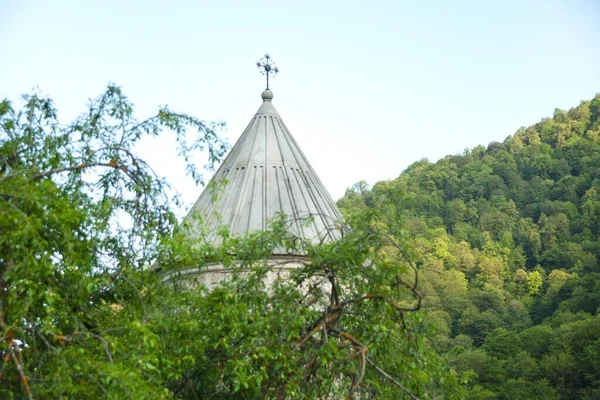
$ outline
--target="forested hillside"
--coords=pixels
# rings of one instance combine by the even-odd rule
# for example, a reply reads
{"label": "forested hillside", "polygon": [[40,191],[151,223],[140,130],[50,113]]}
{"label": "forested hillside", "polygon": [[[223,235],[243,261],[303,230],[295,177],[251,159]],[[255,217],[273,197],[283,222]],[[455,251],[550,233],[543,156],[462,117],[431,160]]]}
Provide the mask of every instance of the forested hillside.
{"label": "forested hillside", "polygon": [[600,241],[600,95],[568,111],[555,109],[553,118],[547,118],[528,128],[522,128],[502,142],[494,142],[485,147],[479,146],[460,155],[448,156],[435,163],[422,160],[413,164],[395,180],[379,182],[371,189],[363,182],[357,184],[337,203],[347,217],[367,208],[380,210],[382,224],[394,235],[411,237],[414,247],[411,252],[420,272],[420,286],[425,296],[425,318],[436,329],[431,343],[468,382],[470,399],[600,399]]}

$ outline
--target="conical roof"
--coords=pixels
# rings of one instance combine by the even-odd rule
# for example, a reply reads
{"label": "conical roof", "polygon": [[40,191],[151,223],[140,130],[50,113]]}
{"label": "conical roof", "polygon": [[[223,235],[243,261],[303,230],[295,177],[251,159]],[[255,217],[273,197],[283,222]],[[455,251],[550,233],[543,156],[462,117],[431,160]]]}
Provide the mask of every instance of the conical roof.
{"label": "conical roof", "polygon": [[341,213],[316,174],[271,102],[273,95],[269,89],[262,93],[263,103],[247,127],[184,220],[195,226],[201,220],[210,240],[217,246],[221,241],[217,233],[219,225],[227,225],[232,236],[237,236],[256,231],[267,229],[269,221],[278,217],[279,213],[285,214],[290,232],[299,237],[317,243],[333,242],[341,237]]}

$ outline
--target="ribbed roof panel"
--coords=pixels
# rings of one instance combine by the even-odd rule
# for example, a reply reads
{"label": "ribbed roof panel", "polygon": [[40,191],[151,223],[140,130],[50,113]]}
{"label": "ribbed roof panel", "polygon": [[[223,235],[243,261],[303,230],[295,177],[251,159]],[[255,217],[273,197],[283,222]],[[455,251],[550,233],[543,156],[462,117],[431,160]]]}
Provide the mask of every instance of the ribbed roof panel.
{"label": "ribbed roof panel", "polygon": [[[216,229],[221,225],[228,225],[232,235],[236,236],[268,228],[268,222],[281,212],[285,214],[289,222],[290,232],[315,243],[335,241],[341,237],[341,213],[326,190],[267,96],[265,100],[245,130],[186,217],[186,221],[191,222],[199,215],[209,232],[209,239],[217,246],[220,242]],[[306,226],[306,217],[312,217],[314,221]]]}

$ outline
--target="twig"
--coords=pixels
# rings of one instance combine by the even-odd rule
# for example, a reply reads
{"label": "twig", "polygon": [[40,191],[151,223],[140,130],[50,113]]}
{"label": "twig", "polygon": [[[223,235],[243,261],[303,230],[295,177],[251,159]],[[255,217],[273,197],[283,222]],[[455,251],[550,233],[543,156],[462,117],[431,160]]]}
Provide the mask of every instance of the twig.
{"label": "twig", "polygon": [[7,363],[10,358],[10,357],[9,353],[7,353],[3,356],[3,360],[2,367],[0,367],[0,380],[2,379]]}
{"label": "twig", "polygon": [[12,359],[19,374],[20,380],[24,388],[26,393],[29,400],[33,400],[33,395],[32,397],[31,389],[28,383],[28,381],[23,369],[22,361],[20,361],[20,357],[17,358],[16,351],[20,352],[18,344],[11,340],[9,343],[9,347],[8,349],[10,356]]}
{"label": "twig", "polygon": [[195,366],[185,377],[180,385],[173,393],[173,396],[175,399],[184,388],[187,383],[189,382],[193,375],[197,372],[197,368]]}
{"label": "twig", "polygon": [[387,239],[391,244],[399,250],[405,259],[413,270],[415,275],[415,280],[413,285],[409,286],[406,286],[414,290],[418,285],[418,271],[416,267],[404,249],[398,245],[396,241],[395,241],[390,237],[388,235]]}
{"label": "twig", "polygon": [[144,320],[148,320],[144,302],[142,297],[139,291],[133,282],[127,278],[123,276],[119,275],[116,279],[123,279],[123,280],[131,285],[136,293],[138,298],[139,298]]}
{"label": "twig", "polygon": [[109,395],[105,388],[104,387],[100,382],[99,380],[94,377],[92,377],[93,380],[101,390],[105,397],[107,398]]}
{"label": "twig", "polygon": [[411,399],[415,400],[419,400],[420,399],[413,394],[399,382],[394,378],[379,367],[368,357],[366,357],[366,361],[379,373],[388,379],[408,395]]}
{"label": "twig", "polygon": [[375,296],[374,294],[370,293],[371,294],[364,295],[360,297],[347,300],[341,303],[340,302],[340,306],[345,306],[349,304],[360,302],[366,300],[370,300],[374,299],[377,300],[381,300],[384,298],[381,296]]}
{"label": "twig", "polygon": [[101,336],[90,332],[91,336],[97,339],[103,343],[107,357],[112,365],[114,362],[113,358],[110,352],[107,341]]}
{"label": "twig", "polygon": [[35,180],[58,173],[70,171],[80,170],[82,169],[99,166],[115,168],[121,168],[115,164],[111,163],[91,163],[89,164],[79,164],[79,165],[53,169],[35,174],[33,178]]}
{"label": "twig", "polygon": [[339,307],[332,307],[331,309],[332,313],[330,315],[327,309],[325,313],[326,317],[322,318],[318,320],[314,327],[302,338],[298,341],[294,349],[298,349],[302,345],[317,332],[321,329],[332,329],[329,324],[338,320],[342,313],[343,309]]}
{"label": "twig", "polygon": [[42,341],[49,350],[56,351],[55,347],[51,345],[42,333],[37,327],[35,324],[31,323],[29,328],[24,328],[27,329],[32,330]]}

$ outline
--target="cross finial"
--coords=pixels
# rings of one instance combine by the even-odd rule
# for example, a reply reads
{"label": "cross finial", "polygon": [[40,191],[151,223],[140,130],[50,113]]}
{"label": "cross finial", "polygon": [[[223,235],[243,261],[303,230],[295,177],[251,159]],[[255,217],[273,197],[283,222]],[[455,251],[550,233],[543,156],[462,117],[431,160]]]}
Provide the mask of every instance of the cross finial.
{"label": "cross finial", "polygon": [[279,71],[277,67],[274,64],[270,55],[266,53],[263,58],[256,63],[257,67],[258,67],[262,74],[266,76],[266,89],[269,90],[269,77],[272,76],[274,77]]}

